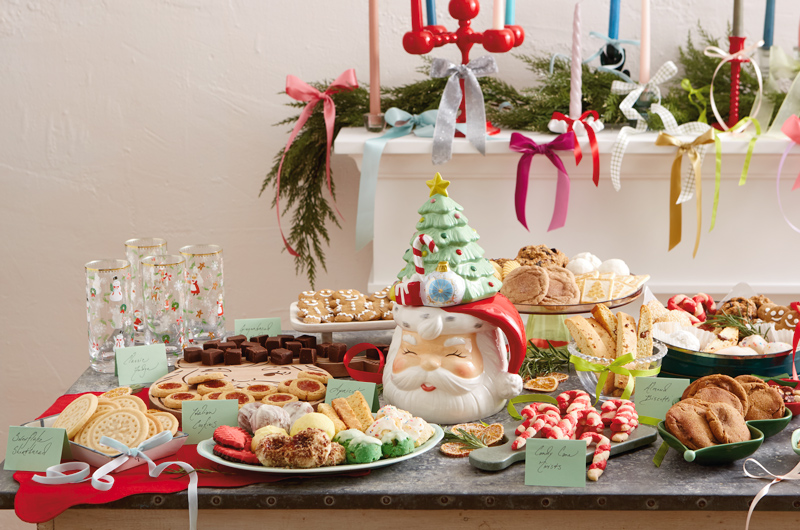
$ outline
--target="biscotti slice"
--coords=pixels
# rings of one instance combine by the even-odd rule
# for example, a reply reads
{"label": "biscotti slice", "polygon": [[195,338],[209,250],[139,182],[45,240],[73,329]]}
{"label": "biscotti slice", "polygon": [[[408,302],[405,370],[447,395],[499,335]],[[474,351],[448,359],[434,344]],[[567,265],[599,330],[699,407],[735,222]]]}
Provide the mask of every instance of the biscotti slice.
{"label": "biscotti slice", "polygon": [[566,318],[564,322],[571,335],[576,342],[579,350],[584,354],[600,358],[614,358],[612,352],[609,352],[599,335],[584,317],[578,316]]}
{"label": "biscotti slice", "polygon": [[609,358],[616,358],[616,337],[609,333],[602,324],[593,318],[589,318],[585,319],[599,336],[609,354]]}
{"label": "biscotti slice", "polygon": [[603,304],[596,304],[592,310],[591,313],[593,317],[610,335],[616,344],[616,333],[617,319],[609,308]]}
{"label": "biscotti slice", "polygon": [[355,393],[345,398],[347,402],[353,410],[355,415],[358,419],[363,427],[362,431],[366,431],[374,421],[374,417],[372,415],[370,407],[363,395],[360,391],[356,391]]}
{"label": "biscotti slice", "polygon": [[339,417],[331,405],[324,403],[320,403],[317,407],[317,412],[323,414],[329,418],[333,423],[335,428],[335,432],[337,433],[348,428],[345,424]]}
{"label": "biscotti slice", "polygon": [[654,322],[660,322],[669,321],[670,312],[658,299],[654,299],[646,304],[650,311]]}
{"label": "biscotti slice", "polygon": [[652,335],[653,319],[652,313],[647,305],[642,305],[640,308],[640,313],[637,332],[637,351],[636,358],[641,358],[651,356],[653,353],[653,339]]}
{"label": "biscotti slice", "polygon": [[361,423],[345,398],[337,398],[331,401],[331,405],[344,424],[346,425],[348,429],[356,429],[363,432],[366,429],[362,427]]}
{"label": "biscotti slice", "polygon": [[[617,312],[617,340],[616,359],[630,353],[635,359],[637,354],[637,332],[636,321],[632,316],[622,312]],[[615,374],[615,386],[618,388],[624,388],[627,384],[628,380],[628,376]],[[625,367],[632,367],[632,363]]]}

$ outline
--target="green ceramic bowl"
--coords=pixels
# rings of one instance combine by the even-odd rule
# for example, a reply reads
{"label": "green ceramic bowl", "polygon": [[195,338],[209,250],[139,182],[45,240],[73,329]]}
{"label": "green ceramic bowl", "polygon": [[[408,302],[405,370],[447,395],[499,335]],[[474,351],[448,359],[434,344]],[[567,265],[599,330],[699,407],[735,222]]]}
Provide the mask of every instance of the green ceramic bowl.
{"label": "green ceramic bowl", "polygon": [[800,429],[798,429],[792,432],[791,441],[793,451],[797,454],[800,455],[800,447],[798,447],[798,443],[800,443]]}
{"label": "green ceramic bowl", "polygon": [[[767,355],[749,356],[743,356],[721,355],[690,350],[675,346],[667,345],[668,351],[662,362],[660,375],[667,377],[680,377],[694,379],[713,374],[724,374],[733,377],[745,374],[757,374],[767,377],[772,377],[792,372],[792,356],[790,351]],[[795,361],[800,367],[800,355]]]}
{"label": "green ceramic bowl", "polygon": [[764,440],[764,434],[758,429],[748,424],[751,435],[751,440],[735,443],[717,445],[696,450],[690,450],[676,438],[666,429],[665,422],[661,421],[657,427],[659,433],[664,442],[681,453],[686,461],[712,465],[728,463],[750,456],[760,447]]}
{"label": "green ceramic bowl", "polygon": [[752,420],[745,422],[750,426],[755,427],[763,433],[765,438],[768,438],[778,433],[784,429],[792,419],[793,415],[791,411],[787,408],[785,411],[785,415],[781,418],[776,419],[756,420]]}

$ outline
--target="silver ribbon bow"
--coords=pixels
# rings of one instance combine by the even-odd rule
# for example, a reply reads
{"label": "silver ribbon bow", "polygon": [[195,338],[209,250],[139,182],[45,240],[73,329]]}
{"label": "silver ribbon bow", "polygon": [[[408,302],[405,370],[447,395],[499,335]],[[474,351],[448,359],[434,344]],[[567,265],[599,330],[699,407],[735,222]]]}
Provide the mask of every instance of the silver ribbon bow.
{"label": "silver ribbon bow", "polygon": [[464,80],[467,131],[466,136],[470,143],[476,147],[481,154],[485,155],[486,135],[486,119],[483,94],[477,78],[498,72],[498,68],[493,56],[482,56],[464,65],[457,65],[445,59],[434,58],[430,74],[432,78],[449,77],[442,96],[438,111],[433,140],[432,163],[436,165],[445,163],[452,158],[452,143],[456,128],[456,120],[462,97],[460,80]]}

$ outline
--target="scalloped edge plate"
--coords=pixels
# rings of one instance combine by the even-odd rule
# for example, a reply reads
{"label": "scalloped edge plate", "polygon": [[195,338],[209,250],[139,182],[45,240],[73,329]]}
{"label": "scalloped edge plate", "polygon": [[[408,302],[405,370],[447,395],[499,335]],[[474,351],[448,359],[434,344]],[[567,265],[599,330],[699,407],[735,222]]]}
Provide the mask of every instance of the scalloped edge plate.
{"label": "scalloped edge plate", "polygon": [[600,304],[606,305],[610,309],[612,309],[626,305],[636,300],[643,293],[644,285],[636,291],[624,297],[611,300],[580,304],[560,305],[537,305],[513,304],[519,313],[539,315],[546,314],[574,314],[591,312],[595,305]]}

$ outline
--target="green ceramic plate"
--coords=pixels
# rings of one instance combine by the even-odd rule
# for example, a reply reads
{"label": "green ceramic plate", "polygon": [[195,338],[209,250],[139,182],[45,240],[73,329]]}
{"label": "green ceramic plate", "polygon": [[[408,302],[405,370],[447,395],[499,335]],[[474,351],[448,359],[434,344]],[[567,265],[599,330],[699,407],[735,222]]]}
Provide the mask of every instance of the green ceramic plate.
{"label": "green ceramic plate", "polygon": [[793,416],[791,411],[787,407],[784,417],[776,419],[756,420],[752,420],[745,422],[750,426],[755,427],[763,433],[765,438],[768,438],[783,430],[791,420]]}
{"label": "green ceramic plate", "polygon": [[793,451],[797,454],[800,455],[800,447],[798,447],[798,443],[800,443],[800,429],[798,429],[792,432],[791,441]]}
{"label": "green ceramic plate", "polygon": [[742,442],[727,444],[721,444],[696,450],[690,450],[666,430],[665,422],[661,421],[657,427],[660,435],[664,442],[681,453],[687,462],[696,462],[700,464],[718,464],[729,463],[752,455],[760,447],[764,440],[764,434],[758,429],[748,424],[751,435],[751,440]]}

